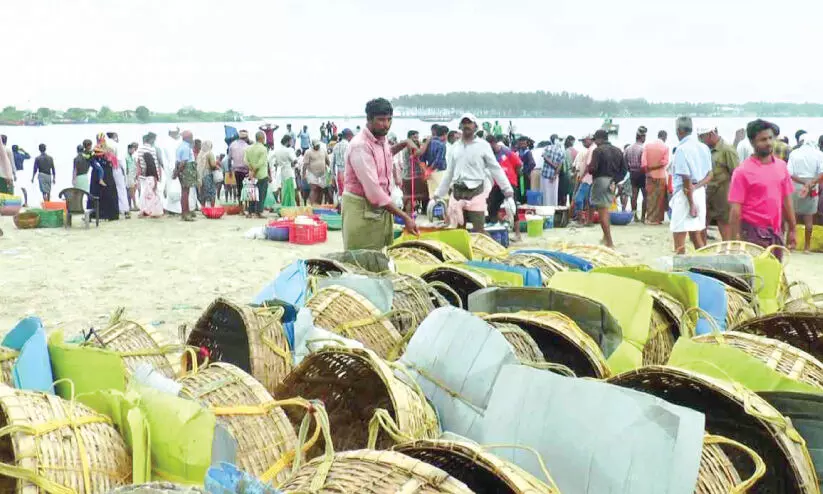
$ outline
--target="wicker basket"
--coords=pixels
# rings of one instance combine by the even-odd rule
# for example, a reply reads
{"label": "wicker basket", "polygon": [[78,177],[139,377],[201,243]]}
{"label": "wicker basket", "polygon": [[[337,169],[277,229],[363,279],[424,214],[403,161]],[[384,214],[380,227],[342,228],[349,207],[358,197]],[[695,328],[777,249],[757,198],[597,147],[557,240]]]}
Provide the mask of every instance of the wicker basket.
{"label": "wicker basket", "polygon": [[767,367],[792,379],[823,389],[823,363],[811,355],[789,344],[773,339],[761,336],[733,331],[720,332],[716,331],[711,334],[702,335],[693,338],[696,342],[714,344],[725,344],[741,350],[764,363]]}
{"label": "wicker basket", "polygon": [[432,265],[432,266],[440,264],[441,262],[435,255],[426,250],[413,247],[396,247],[386,251],[387,255],[394,260],[399,261],[410,261],[422,265]]}
{"label": "wicker basket", "polygon": [[482,272],[466,269],[456,265],[439,265],[429,270],[422,275],[423,280],[436,288],[452,305],[462,308],[467,308],[469,295],[481,289],[494,285],[492,278]]}
{"label": "wicker basket", "polygon": [[[743,386],[717,380],[689,371],[669,367],[651,366],[621,374],[610,379],[609,383],[648,393],[674,404],[690,408],[705,414],[707,432],[728,438],[746,445],[754,450],[768,465],[768,471],[758,484],[759,492],[790,493],[819,493],[818,483],[813,465],[804,441],[792,424],[764,400]],[[751,460],[741,455],[731,455],[734,466],[744,476],[752,476]]]}
{"label": "wicker basket", "polygon": [[33,212],[25,211],[27,212],[21,212],[15,215],[13,219],[14,225],[19,229],[29,229],[38,228],[40,221],[40,217],[37,213]]}
{"label": "wicker basket", "polygon": [[[194,400],[213,410],[219,424],[223,425],[237,442],[236,463],[240,469],[259,477],[280,461],[293,456],[297,445],[297,437],[294,429],[284,411],[259,382],[236,366],[225,363],[214,363],[178,380],[182,386],[180,396]],[[284,466],[273,478],[278,482],[286,480],[291,471]]]}
{"label": "wicker basket", "polygon": [[102,494],[121,486],[131,484],[132,462],[125,443],[108,418],[81,404],[64,400],[54,395],[18,390],[0,384],[0,492],[28,494],[69,492]]}
{"label": "wicker basket", "polygon": [[293,478],[278,487],[286,494],[293,494],[311,492],[315,494],[340,494],[344,493],[381,494],[469,494],[474,493],[466,485],[436,467],[394,451],[359,450],[334,454],[331,459],[318,458],[308,463],[297,472]]}
{"label": "wicker basket", "polygon": [[203,488],[196,486],[181,485],[168,482],[152,482],[147,484],[131,485],[118,488],[109,492],[109,494],[205,494],[206,492]]}
{"label": "wicker basket", "polygon": [[397,243],[387,248],[387,254],[397,248],[416,248],[424,250],[435,256],[440,262],[467,262],[466,257],[453,247],[445,243],[435,240],[423,239],[417,240],[409,240]]}
{"label": "wicker basket", "polygon": [[488,235],[480,233],[470,233],[473,259],[478,260],[499,260],[505,258],[508,254],[508,250],[502,245]]}
{"label": "wicker basket", "polygon": [[[681,322],[685,309],[677,300],[661,290],[648,286],[653,299],[653,306],[650,320],[648,340],[643,349],[643,365],[662,365],[667,363],[677,338],[681,335]],[[688,335],[691,329],[686,329]]]}
{"label": "wicker basket", "polygon": [[325,276],[323,277],[338,276],[344,274],[353,272],[352,267],[333,260],[322,258],[310,258],[304,260],[309,275],[314,276]]}
{"label": "wicker basket", "polygon": [[480,493],[544,494],[559,494],[558,490],[547,485],[519,467],[488,452],[474,443],[437,440],[422,440],[395,446],[394,450],[438,468],[467,485],[472,491]]}
{"label": "wicker basket", "polygon": [[389,320],[401,335],[406,335],[417,328],[422,321],[435,309],[449,304],[437,291],[420,278],[411,275],[391,273],[385,275],[392,283],[393,287],[392,308],[392,314]]}
{"label": "wicker basket", "polygon": [[176,374],[173,363],[178,361],[184,349],[183,345],[169,345],[163,336],[156,332],[150,330],[135,322],[121,319],[115,322],[107,328],[99,332],[95,332],[83,345],[105,349],[117,353],[121,356],[125,369],[131,375],[141,363],[148,363],[158,372],[169,378],[175,378]]}
{"label": "wicker basket", "polygon": [[544,286],[548,286],[549,281],[554,274],[561,271],[567,271],[566,267],[547,256],[536,253],[517,253],[511,255],[501,262],[513,266],[518,266],[526,268],[537,268],[541,273]]}
{"label": "wicker basket", "polygon": [[15,364],[20,353],[7,347],[0,346],[0,385],[5,384],[11,387],[14,387],[12,373]]}
{"label": "wicker basket", "polygon": [[726,287],[727,303],[726,327],[731,328],[741,324],[758,316],[757,315],[751,303],[742,292],[728,286]]}
{"label": "wicker basket", "polygon": [[575,322],[565,315],[557,312],[519,312],[488,315],[484,319],[492,324],[503,323],[515,324],[529,334],[541,351],[544,361],[552,363],[562,364],[570,369],[579,377],[606,378],[611,373],[601,350],[597,343],[587,334],[581,330]]}
{"label": "wicker basket", "polygon": [[[264,308],[256,309],[236,304],[224,298],[218,298],[210,304],[186,339],[188,346],[207,349],[209,361],[230,363],[251,374],[270,391],[279,384],[292,367],[292,359],[287,340],[280,319],[282,309],[274,308]],[[191,369],[189,353],[183,353],[183,371]],[[202,365],[206,359],[200,353],[197,365]]]}
{"label": "wicker basket", "polygon": [[521,363],[528,364],[534,364],[546,362],[542,352],[536,342],[529,333],[522,329],[518,325],[513,323],[488,321],[491,325],[498,329],[510,345]]}
{"label": "wicker basket", "polygon": [[579,257],[588,261],[596,267],[625,266],[631,265],[627,258],[613,249],[604,246],[584,244],[575,244],[561,243],[550,246],[550,249],[566,253]]}
{"label": "wicker basket", "polygon": [[[408,440],[434,438],[439,435],[439,426],[435,413],[414,381],[409,385],[395,376],[390,366],[372,351],[340,348],[325,348],[306,357],[274,392],[275,399],[285,399],[298,396],[308,399],[322,400],[329,415],[331,430],[336,448],[342,451],[364,448],[369,441],[371,421],[385,419],[381,425],[387,425],[393,433],[372,435],[377,449],[386,449],[395,444],[394,436]],[[285,409],[293,424],[299,424],[305,414],[298,410]],[[318,444],[309,456],[315,456],[321,452]],[[372,434],[378,433],[377,422],[372,427]]]}
{"label": "wicker basket", "polygon": [[[758,245],[741,241],[726,241],[705,246],[696,251],[700,253],[717,254],[747,254],[754,258],[777,249],[785,250],[782,263],[784,267],[788,265],[788,259],[787,255],[789,251],[781,246],[772,246],[768,248],[764,248]],[[790,286],[785,274],[785,270],[782,271],[778,295],[779,300],[786,300],[789,295],[789,290]]]}
{"label": "wicker basket", "polygon": [[823,360],[823,313],[777,313],[748,320],[739,325],[732,327],[734,331],[768,337],[784,342],[808,353],[818,360]]}
{"label": "wicker basket", "polygon": [[359,341],[366,347],[374,351],[382,358],[396,358],[400,349],[402,337],[390,320],[392,313],[384,314],[367,299],[355,291],[343,286],[334,285],[319,289],[307,302],[305,307],[311,310],[315,326],[331,331],[347,338]]}
{"label": "wicker basket", "polygon": [[[765,473],[766,466],[762,459],[759,455],[746,446],[721,436],[705,435],[701,457],[695,494],[722,494],[750,492],[751,489]],[[753,463],[754,473],[745,481],[741,480],[740,474],[734,466],[725,448],[732,448],[731,454],[742,453],[749,457]]]}

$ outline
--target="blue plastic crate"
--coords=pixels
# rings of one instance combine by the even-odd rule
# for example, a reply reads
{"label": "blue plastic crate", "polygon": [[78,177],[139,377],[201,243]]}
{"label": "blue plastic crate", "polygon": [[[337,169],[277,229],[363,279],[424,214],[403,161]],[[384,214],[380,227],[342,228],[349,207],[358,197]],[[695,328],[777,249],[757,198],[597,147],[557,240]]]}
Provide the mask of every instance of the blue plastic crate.
{"label": "blue plastic crate", "polygon": [[537,206],[543,206],[543,196],[542,192],[529,190],[530,191],[526,191],[526,200],[528,205]]}
{"label": "blue plastic crate", "polygon": [[509,239],[509,234],[508,230],[504,228],[498,229],[487,229],[486,231],[489,236],[504,247],[509,247],[510,240]]}

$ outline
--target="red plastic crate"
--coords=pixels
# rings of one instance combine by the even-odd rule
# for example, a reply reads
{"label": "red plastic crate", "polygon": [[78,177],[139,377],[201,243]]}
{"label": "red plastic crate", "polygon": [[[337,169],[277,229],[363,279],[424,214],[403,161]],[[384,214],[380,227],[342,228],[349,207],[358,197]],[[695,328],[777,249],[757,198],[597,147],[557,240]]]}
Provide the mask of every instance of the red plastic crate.
{"label": "red plastic crate", "polygon": [[314,225],[297,224],[293,223],[289,225],[289,242],[297,244],[306,245],[314,244],[324,242],[327,240],[327,224],[321,221]]}

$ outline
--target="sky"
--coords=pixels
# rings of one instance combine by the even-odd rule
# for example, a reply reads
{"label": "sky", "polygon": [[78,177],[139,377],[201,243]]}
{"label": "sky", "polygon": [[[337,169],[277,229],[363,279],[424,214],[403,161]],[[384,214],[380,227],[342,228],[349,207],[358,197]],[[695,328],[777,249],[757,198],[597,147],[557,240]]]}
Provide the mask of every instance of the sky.
{"label": "sky", "polygon": [[1,0],[0,5],[0,36],[7,75],[0,87],[0,106],[67,108],[72,107],[131,109],[143,104],[154,111],[174,111],[188,105],[211,111],[235,110],[256,115],[360,115],[368,99],[414,93],[461,91],[567,91],[614,99],[642,97],[652,101],[676,101],[741,103],[748,101],[820,102],[823,72],[816,56],[823,5],[819,0],[796,0],[783,4],[760,0],[589,0],[585,2],[546,0],[55,0]]}

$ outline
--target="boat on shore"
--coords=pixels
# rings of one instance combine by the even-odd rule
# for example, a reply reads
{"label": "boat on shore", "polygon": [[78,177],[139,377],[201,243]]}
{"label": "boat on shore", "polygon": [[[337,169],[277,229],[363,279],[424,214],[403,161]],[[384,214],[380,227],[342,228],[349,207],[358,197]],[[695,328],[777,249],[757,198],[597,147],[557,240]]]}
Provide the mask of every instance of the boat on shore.
{"label": "boat on shore", "polygon": [[431,116],[423,116],[418,118],[423,122],[432,123],[447,123],[458,117],[454,115],[433,115]]}

